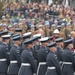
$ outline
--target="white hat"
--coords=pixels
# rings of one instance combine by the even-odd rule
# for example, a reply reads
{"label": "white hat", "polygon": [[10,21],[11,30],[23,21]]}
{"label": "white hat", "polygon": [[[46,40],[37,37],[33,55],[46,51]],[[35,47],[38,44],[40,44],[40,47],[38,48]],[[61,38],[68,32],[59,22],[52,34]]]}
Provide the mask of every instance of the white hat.
{"label": "white hat", "polygon": [[59,30],[57,29],[55,29],[53,33],[55,34],[59,34]]}
{"label": "white hat", "polygon": [[25,36],[31,35],[31,32],[28,32],[24,34],[22,35]]}
{"label": "white hat", "polygon": [[52,24],[51,27],[54,27],[55,25],[56,24]]}
{"label": "white hat", "polygon": [[42,38],[38,41],[42,42],[45,42],[49,40],[49,37],[43,37],[45,38]]}
{"label": "white hat", "polygon": [[11,37],[11,35],[3,35],[2,37],[3,39],[7,39]]}
{"label": "white hat", "polygon": [[71,25],[70,21],[69,23],[68,21],[67,26]]}
{"label": "white hat", "polygon": [[42,27],[42,25],[39,25],[38,28]]}
{"label": "white hat", "polygon": [[31,24],[31,28],[34,28],[36,26],[32,25]]}
{"label": "white hat", "polygon": [[62,26],[66,24],[64,23],[61,24]]}
{"label": "white hat", "polygon": [[41,34],[36,34],[32,37],[41,37]]}
{"label": "white hat", "polygon": [[2,16],[2,18],[5,18],[5,16]]}
{"label": "white hat", "polygon": [[15,23],[13,24],[14,26],[18,24],[19,23]]}

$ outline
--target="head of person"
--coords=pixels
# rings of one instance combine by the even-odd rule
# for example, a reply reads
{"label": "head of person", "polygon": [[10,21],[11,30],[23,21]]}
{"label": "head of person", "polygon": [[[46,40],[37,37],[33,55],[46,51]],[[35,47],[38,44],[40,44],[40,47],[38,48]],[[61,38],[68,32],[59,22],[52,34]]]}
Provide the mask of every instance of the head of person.
{"label": "head of person", "polygon": [[15,45],[17,45],[17,46],[21,44],[21,36],[19,34],[18,36],[14,36],[12,39]]}
{"label": "head of person", "polygon": [[50,36],[49,39],[49,43],[52,43],[53,41],[53,36]]}
{"label": "head of person", "polygon": [[42,46],[47,47],[49,39],[49,37],[43,37],[45,38],[41,38],[39,41],[41,42]]}
{"label": "head of person", "polygon": [[31,25],[31,31],[35,31],[35,26],[33,25]]}
{"label": "head of person", "polygon": [[33,49],[33,39],[32,38],[30,39],[25,41],[24,43],[26,47],[26,48],[31,49]]}
{"label": "head of person", "polygon": [[31,32],[26,32],[28,33],[24,33],[22,39],[23,37],[23,41],[25,41],[29,40],[31,36]]}
{"label": "head of person", "polygon": [[22,28],[16,28],[15,30],[15,34],[20,34],[21,37],[22,35]]}
{"label": "head of person", "polygon": [[71,35],[74,39],[75,37],[75,31],[71,31]]}
{"label": "head of person", "polygon": [[51,42],[53,43],[48,44],[48,46],[50,50],[50,51],[55,53],[57,50],[56,46],[56,42]]}
{"label": "head of person", "polygon": [[55,29],[53,33],[53,35],[56,39],[57,38],[59,37],[59,33],[60,33],[58,29]]}
{"label": "head of person", "polygon": [[55,41],[57,45],[57,46],[62,47],[63,47],[63,38],[57,38]]}
{"label": "head of person", "polygon": [[2,39],[5,44],[9,44],[11,36],[12,35],[4,35],[3,34]]}
{"label": "head of person", "polygon": [[35,45],[40,45],[39,39],[41,39],[41,34],[36,34],[32,37],[37,37],[36,42],[35,40]]}
{"label": "head of person", "polygon": [[73,49],[73,40],[71,39],[67,39],[69,40],[64,41],[65,48]]}

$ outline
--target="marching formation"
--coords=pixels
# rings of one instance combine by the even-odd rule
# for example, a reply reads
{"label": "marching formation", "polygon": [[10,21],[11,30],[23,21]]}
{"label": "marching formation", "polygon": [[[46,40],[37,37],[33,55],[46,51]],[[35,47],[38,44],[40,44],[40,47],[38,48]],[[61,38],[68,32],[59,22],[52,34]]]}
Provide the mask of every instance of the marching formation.
{"label": "marching formation", "polygon": [[52,4],[49,6],[42,3],[38,4],[39,3],[31,3],[26,5],[13,2],[15,3],[7,4],[4,7],[6,12],[5,13],[0,20],[0,75],[74,75],[75,69],[75,13],[74,9],[63,5],[56,5]]}
{"label": "marching formation", "polygon": [[[72,38],[68,39],[64,41],[63,42],[63,38],[59,38],[59,37],[54,40],[50,40],[54,37],[50,36],[52,37],[41,37],[41,34],[35,34],[32,38],[31,36],[31,32],[28,32],[22,35],[24,36],[19,35],[21,34],[16,34],[12,35],[8,34],[8,31],[5,31],[0,33],[0,75],[74,75],[75,67],[75,55],[73,51],[71,50],[75,47],[73,47],[73,42],[74,42]],[[18,28],[17,27],[17,31],[19,31],[22,29]]]}

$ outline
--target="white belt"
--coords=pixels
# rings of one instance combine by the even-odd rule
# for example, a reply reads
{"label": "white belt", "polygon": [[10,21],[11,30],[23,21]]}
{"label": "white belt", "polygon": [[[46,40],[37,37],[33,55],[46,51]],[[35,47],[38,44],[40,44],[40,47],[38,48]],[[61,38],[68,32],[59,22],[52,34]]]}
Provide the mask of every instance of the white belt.
{"label": "white belt", "polygon": [[42,65],[46,65],[48,63],[44,62],[39,62],[38,68],[37,71],[37,75],[38,75],[40,66]]}
{"label": "white belt", "polygon": [[39,62],[40,65],[46,65],[48,63],[44,62]]}
{"label": "white belt", "polygon": [[52,69],[50,70],[57,69],[54,67],[48,67],[48,69]]}
{"label": "white belt", "polygon": [[62,64],[62,61],[58,62],[61,64]]}
{"label": "white belt", "polygon": [[10,63],[18,63],[18,61],[10,61]]}
{"label": "white belt", "polygon": [[22,66],[30,66],[30,63],[22,63],[20,68],[18,74],[19,75],[20,71]]}
{"label": "white belt", "polygon": [[70,62],[63,62],[63,64],[73,64]]}
{"label": "white belt", "polygon": [[21,66],[30,66],[30,64],[28,63],[22,63]]}
{"label": "white belt", "polygon": [[8,59],[0,59],[0,61],[6,61]]}

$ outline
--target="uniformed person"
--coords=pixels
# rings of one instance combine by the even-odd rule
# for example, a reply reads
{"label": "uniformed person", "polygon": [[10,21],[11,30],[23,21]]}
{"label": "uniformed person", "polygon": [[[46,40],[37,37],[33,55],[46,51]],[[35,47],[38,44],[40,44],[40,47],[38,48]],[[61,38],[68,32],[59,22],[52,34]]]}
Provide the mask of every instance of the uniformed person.
{"label": "uniformed person", "polygon": [[35,35],[36,31],[35,30],[35,25],[31,25],[31,27],[30,31],[32,34],[32,36]]}
{"label": "uniformed person", "polygon": [[34,48],[36,52],[36,54],[37,54],[41,46],[39,40],[40,38],[41,40],[41,34],[36,34],[32,37],[38,37],[35,42],[34,44]]}
{"label": "uniformed person", "polygon": [[53,41],[53,36],[50,36],[49,39],[49,43],[52,43]]}
{"label": "uniformed person", "polygon": [[31,51],[33,47],[33,40],[34,42],[33,38],[30,38],[30,39],[24,42],[24,43],[26,47],[24,51],[22,52],[21,57],[21,66],[19,72],[19,74],[17,75],[36,75],[37,69],[37,65],[34,59],[32,51]]}
{"label": "uniformed person", "polygon": [[15,34],[20,34],[21,37],[22,35],[22,28],[16,28],[15,30]]}
{"label": "uniformed person", "polygon": [[62,64],[62,59],[61,55],[63,51],[63,38],[57,38],[55,41],[57,45],[56,47],[57,49],[56,53],[59,63]]}
{"label": "uniformed person", "polygon": [[[37,39],[33,42],[33,51],[32,52],[33,52],[33,55],[38,67],[38,59],[37,59],[37,54],[41,46],[39,40],[41,38],[41,34],[35,34],[33,37]],[[37,37],[37,38],[36,38]]]}
{"label": "uniformed person", "polygon": [[53,33],[54,39],[54,40],[58,38],[59,38],[59,33],[60,33],[58,29],[55,29]]}
{"label": "uniformed person", "polygon": [[48,46],[50,50],[49,54],[47,56],[47,66],[48,64],[47,70],[45,75],[61,75],[61,68],[58,61],[57,56],[55,53],[57,49],[56,46],[56,42],[52,42],[52,43],[48,45]]}
{"label": "uniformed person", "polygon": [[31,36],[31,32],[26,32],[28,33],[23,34],[22,38],[23,40],[22,39],[23,43],[22,41],[21,46],[22,50],[26,49],[25,48],[24,41],[29,40]]}
{"label": "uniformed person", "polygon": [[73,43],[72,45],[73,40],[71,39],[67,39],[69,40],[64,41],[64,44],[66,48],[65,49],[62,54],[62,59],[63,63],[62,70],[63,75],[74,75],[75,62],[75,59],[74,54],[71,49],[73,49]]}
{"label": "uniformed person", "polygon": [[2,37],[2,32],[0,32],[0,45],[2,45],[2,38],[1,35]]}
{"label": "uniformed person", "polygon": [[41,38],[39,41],[41,42],[41,46],[38,52],[37,56],[39,64],[38,66],[37,75],[45,75],[45,73],[47,69],[46,59],[47,55],[49,52],[48,47],[47,49],[48,41],[48,37],[43,37],[45,38]]}
{"label": "uniformed person", "polygon": [[71,31],[72,31],[71,27],[71,23],[67,23],[66,26],[65,30],[63,31],[65,31],[66,39],[70,38],[69,37],[68,34],[69,36]]}
{"label": "uniformed person", "polygon": [[2,37],[4,35],[6,35],[8,34],[8,30],[3,30],[1,33]]}
{"label": "uniformed person", "polygon": [[21,42],[21,37],[20,36],[16,36],[12,38],[14,42],[14,44],[11,49],[10,52],[10,64],[8,70],[8,74],[11,75],[18,75],[18,73],[20,66],[21,63],[20,58],[21,53],[19,52],[21,52],[19,44],[20,46]]}
{"label": "uniformed person", "polygon": [[8,66],[10,62],[10,58],[9,57],[10,51],[8,47],[8,46],[10,39],[11,35],[6,35],[2,36],[2,38],[3,42],[1,46],[0,44],[0,75],[7,75],[7,72]]}
{"label": "uniformed person", "polygon": [[49,21],[46,21],[45,26],[45,35],[46,37],[50,37],[50,26]]}

